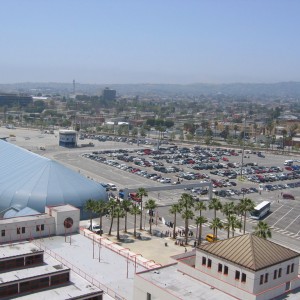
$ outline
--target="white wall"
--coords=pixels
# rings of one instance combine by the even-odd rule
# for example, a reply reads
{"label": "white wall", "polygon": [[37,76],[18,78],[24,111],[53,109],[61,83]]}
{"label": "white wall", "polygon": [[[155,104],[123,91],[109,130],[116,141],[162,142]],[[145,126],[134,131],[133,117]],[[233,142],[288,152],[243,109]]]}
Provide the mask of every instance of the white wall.
{"label": "white wall", "polygon": [[151,300],[178,300],[178,297],[176,297],[165,290],[159,287],[158,287],[151,282],[146,280],[137,274],[136,273],[134,280],[134,289],[133,300],[146,300],[147,298],[147,292],[151,294]]}
{"label": "white wall", "polygon": [[[55,234],[55,218],[48,216],[45,218],[40,218],[33,216],[29,217],[20,218],[22,217],[7,219],[9,220],[1,220],[0,229],[0,243],[4,243],[21,240],[37,238],[43,237]],[[2,230],[5,230],[5,236],[2,236]],[[36,230],[38,225],[40,230]],[[42,230],[42,225],[44,226],[44,230]],[[19,234],[17,228],[20,228]]]}

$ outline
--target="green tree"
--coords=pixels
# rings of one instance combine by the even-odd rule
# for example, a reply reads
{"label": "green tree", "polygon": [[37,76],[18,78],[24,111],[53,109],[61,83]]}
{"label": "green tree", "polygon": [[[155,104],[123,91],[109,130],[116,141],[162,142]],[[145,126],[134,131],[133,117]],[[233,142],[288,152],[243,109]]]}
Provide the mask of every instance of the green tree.
{"label": "green tree", "polygon": [[246,225],[246,219],[247,213],[253,211],[255,206],[255,204],[252,200],[248,198],[245,198],[240,200],[240,208],[241,214],[242,214],[244,218],[243,232],[245,235]]}
{"label": "green tree", "polygon": [[223,225],[223,227],[226,231],[227,229],[227,238],[229,238],[229,234],[231,230],[232,233],[232,237],[234,237],[235,230],[236,228],[240,228],[242,227],[242,223],[241,222],[236,216],[237,215],[229,215],[227,218],[226,222]]}
{"label": "green tree", "polygon": [[145,209],[149,210],[149,227],[150,225],[149,233],[152,234],[152,219],[154,210],[158,207],[157,206],[156,201],[152,199],[149,199],[145,204]]}
{"label": "green tree", "polygon": [[140,209],[137,204],[133,204],[130,211],[131,214],[134,215],[134,236],[136,239],[136,223],[137,215],[141,213]]}
{"label": "green tree", "polygon": [[267,223],[263,221],[259,221],[257,225],[254,229],[255,229],[254,235],[265,239],[273,237],[272,236],[271,229]]}
{"label": "green tree", "polygon": [[122,206],[120,201],[118,201],[117,200],[116,205],[114,209],[114,214],[117,219],[117,240],[120,240],[120,218],[123,218],[125,214]]}
{"label": "green tree", "polygon": [[182,193],[181,197],[178,202],[181,208],[182,217],[185,221],[185,244],[187,244],[188,240],[188,235],[189,227],[188,229],[189,221],[189,220],[193,219],[194,215],[194,214],[191,209],[194,205],[194,202],[192,196],[186,193]]}
{"label": "green tree", "polygon": [[177,238],[176,237],[176,232],[175,234],[176,229],[177,217],[177,213],[180,213],[181,211],[181,206],[177,203],[176,203],[172,205],[169,211],[173,216],[174,214],[173,225],[173,239]]}
{"label": "green tree", "polygon": [[117,203],[112,197],[107,204],[107,207],[110,215],[111,221],[110,227],[108,235],[112,235],[111,234],[114,218],[116,217],[115,213],[115,209],[117,205]]}
{"label": "green tree", "polygon": [[212,198],[209,203],[209,209],[213,209],[214,211],[214,218],[216,218],[216,215],[217,211],[221,210],[222,209],[222,205],[221,201],[217,198]]}
{"label": "green tree", "polygon": [[206,210],[207,208],[205,203],[201,201],[200,201],[196,203],[194,207],[195,211],[199,211],[199,215],[201,218],[202,214],[202,211]]}
{"label": "green tree", "polygon": [[217,240],[217,237],[218,229],[222,229],[223,227],[223,225],[220,218],[216,217],[218,218],[214,218],[212,221],[212,222],[210,226],[211,229],[213,229],[214,234]]}
{"label": "green tree", "polygon": [[230,233],[230,229],[231,229],[229,220],[231,216],[235,211],[235,206],[233,202],[227,202],[223,205],[222,209],[222,213],[226,216],[227,219],[226,226],[224,226],[227,230],[227,238],[229,238]]}
{"label": "green tree", "polygon": [[101,199],[100,198],[97,202],[96,200],[94,211],[99,215],[100,231],[100,235],[102,235],[102,228],[103,230],[102,221],[103,215],[106,214],[107,210],[107,202]]}
{"label": "green tree", "polygon": [[129,200],[123,200],[122,203],[122,207],[124,211],[124,218],[125,216],[124,220],[125,220],[124,232],[127,233],[127,218],[128,212],[130,212],[132,206],[132,202]]}
{"label": "green tree", "polygon": [[200,246],[202,239],[202,225],[206,223],[209,220],[206,217],[202,216],[198,216],[197,218],[196,216],[195,222],[196,220],[197,230],[199,226],[198,238],[196,235],[196,237],[198,246],[199,244]]}
{"label": "green tree", "polygon": [[90,224],[90,228],[92,231],[92,219],[93,213],[95,210],[95,208],[96,204],[95,206],[96,201],[92,199],[88,199],[85,204],[84,206],[84,210],[88,212],[89,214]]}
{"label": "green tree", "polygon": [[143,197],[147,197],[148,195],[148,193],[146,189],[144,188],[139,188],[137,192],[137,196],[141,199],[140,202],[140,208],[141,212],[140,219],[140,230],[142,230],[142,219],[143,203]]}

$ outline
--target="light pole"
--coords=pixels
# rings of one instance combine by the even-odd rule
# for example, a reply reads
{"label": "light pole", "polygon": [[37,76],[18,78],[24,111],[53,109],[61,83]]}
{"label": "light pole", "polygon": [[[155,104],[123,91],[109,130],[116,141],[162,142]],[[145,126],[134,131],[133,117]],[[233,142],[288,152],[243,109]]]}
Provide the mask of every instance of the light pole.
{"label": "light pole", "polygon": [[244,158],[245,142],[245,137],[246,121],[246,113],[244,116],[244,123],[243,138],[242,154],[241,167],[241,173],[240,175],[242,181],[243,172]]}

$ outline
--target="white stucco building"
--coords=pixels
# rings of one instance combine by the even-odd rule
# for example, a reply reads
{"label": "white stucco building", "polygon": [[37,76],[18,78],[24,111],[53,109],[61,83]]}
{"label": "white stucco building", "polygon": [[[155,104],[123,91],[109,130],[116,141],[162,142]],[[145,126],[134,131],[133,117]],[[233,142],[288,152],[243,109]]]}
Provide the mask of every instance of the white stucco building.
{"label": "white stucco building", "polygon": [[278,296],[284,295],[289,299],[299,299],[299,294],[289,293],[300,287],[299,268],[299,253],[267,240],[258,237],[251,234],[248,234],[217,242],[203,245],[194,251],[173,257],[177,262],[171,265],[139,273],[135,276],[134,293],[134,299],[199,299],[228,299],[261,300],[273,299]]}
{"label": "white stucco building", "polygon": [[79,232],[80,210],[68,204],[67,205],[53,206],[46,206],[44,214],[39,214],[0,219],[0,244],[16,241],[25,240],[30,240],[36,238],[55,235],[61,235],[75,233]]}

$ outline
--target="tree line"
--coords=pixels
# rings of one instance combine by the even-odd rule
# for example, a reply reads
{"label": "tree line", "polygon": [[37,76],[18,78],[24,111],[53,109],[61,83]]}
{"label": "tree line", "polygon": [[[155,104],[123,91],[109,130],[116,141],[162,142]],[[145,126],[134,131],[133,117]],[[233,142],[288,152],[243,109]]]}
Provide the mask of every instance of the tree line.
{"label": "tree line", "polygon": [[[192,196],[187,193],[183,193],[177,203],[172,204],[169,211],[173,216],[173,229],[172,236],[175,240],[177,235],[176,228],[178,221],[178,216],[180,216],[184,222],[184,232],[185,244],[188,245],[189,229],[189,225],[193,222],[197,226],[195,240],[197,246],[201,245],[203,229],[203,224],[208,223],[208,218],[202,214],[206,209],[213,210],[214,216],[210,224],[210,226],[216,239],[218,238],[218,230],[223,229],[227,231],[227,238],[235,235],[236,229],[243,230],[244,235],[246,231],[246,218],[248,213],[254,210],[255,204],[250,198],[243,198],[236,205],[233,201],[222,203],[219,198],[212,198],[207,204],[201,201],[195,202]],[[139,216],[139,229],[142,231],[143,209],[145,209],[144,217],[146,221],[146,211],[148,211],[149,233],[152,234],[152,225],[154,212],[157,207],[156,201],[152,199],[148,199],[144,204],[143,198],[148,196],[148,191],[144,188],[139,188],[137,192],[137,196],[141,200],[138,202],[125,199],[121,201],[120,199],[110,198],[109,201],[88,199],[85,205],[85,210],[89,213],[90,223],[90,227],[92,230],[92,219],[94,214],[99,214],[100,236],[103,232],[103,224],[102,217],[109,214],[110,220],[110,225],[108,235],[111,235],[113,224],[116,219],[117,225],[117,239],[120,240],[120,222],[124,217],[124,232],[128,233],[127,224],[128,213],[134,216],[134,221],[133,236],[137,239],[137,225]],[[254,234],[264,239],[272,237],[270,226],[264,221],[259,221],[257,225],[254,229]],[[226,221],[222,221],[217,215],[218,210],[224,215]]]}

